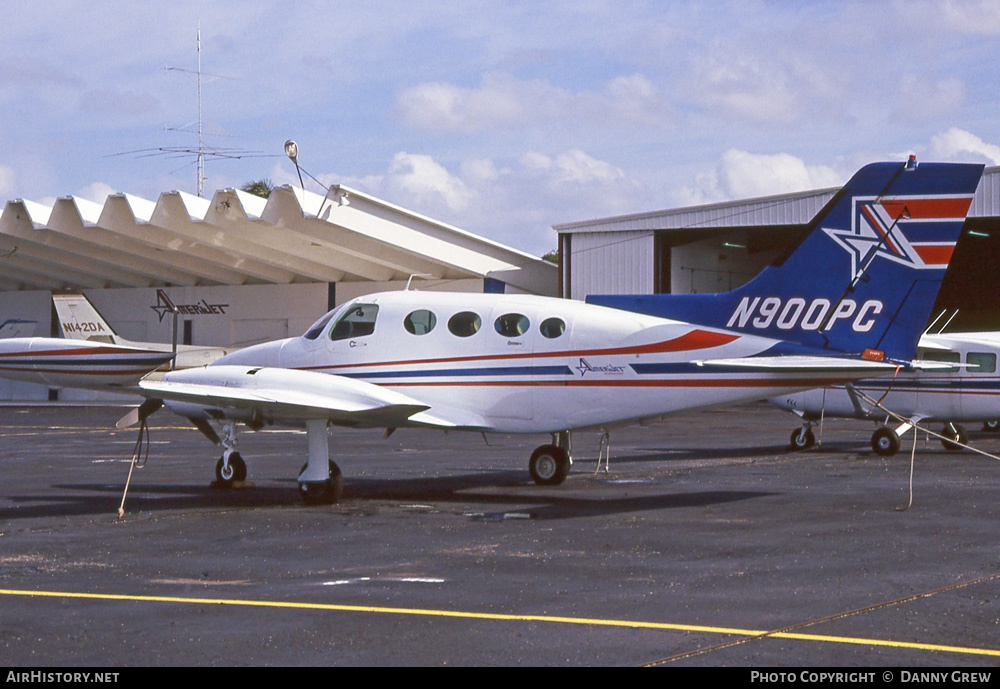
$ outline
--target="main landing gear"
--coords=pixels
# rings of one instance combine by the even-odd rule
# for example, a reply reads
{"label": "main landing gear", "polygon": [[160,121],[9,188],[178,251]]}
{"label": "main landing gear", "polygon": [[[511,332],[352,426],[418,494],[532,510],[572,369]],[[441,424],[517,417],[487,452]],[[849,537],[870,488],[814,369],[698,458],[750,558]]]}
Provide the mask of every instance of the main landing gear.
{"label": "main landing gear", "polygon": [[953,451],[959,451],[963,449],[962,445],[968,445],[968,434],[966,430],[961,424],[949,423],[941,430],[941,435],[948,439],[941,440],[943,446],[946,450]]}
{"label": "main landing gear", "polygon": [[571,439],[569,430],[552,434],[552,444],[539,446],[532,454],[529,461],[529,472],[536,485],[554,486],[563,483],[568,475],[572,463],[571,454]]}
{"label": "main landing gear", "polygon": [[307,505],[318,505],[333,504],[339,501],[343,492],[343,476],[338,466],[329,457],[329,444],[327,432],[327,423],[325,419],[315,419],[306,422],[309,451],[308,460],[298,477],[300,495]]}
{"label": "main landing gear", "polygon": [[[309,449],[307,462],[302,468],[298,477],[299,492],[304,502],[310,505],[334,504],[342,497],[344,484],[343,476],[337,464],[330,460],[326,419],[310,420],[306,424]],[[233,422],[224,426],[224,438],[214,438],[225,448],[216,465],[216,485],[227,488],[233,487],[236,483],[245,481],[247,476],[247,465],[240,453],[235,450],[237,439],[237,424]]]}
{"label": "main landing gear", "polygon": [[893,456],[899,451],[901,443],[899,434],[891,428],[887,427],[881,427],[874,432],[871,438],[871,446],[874,452],[881,456]]}
{"label": "main landing gear", "polygon": [[[913,424],[905,423],[894,429],[887,426],[881,427],[874,432],[871,439],[872,450],[881,456],[889,457],[893,456],[900,450],[901,442],[901,436],[913,428]],[[949,451],[960,451],[968,442],[968,433],[962,425],[954,423],[947,423],[940,433],[945,438],[941,439],[942,446]]]}

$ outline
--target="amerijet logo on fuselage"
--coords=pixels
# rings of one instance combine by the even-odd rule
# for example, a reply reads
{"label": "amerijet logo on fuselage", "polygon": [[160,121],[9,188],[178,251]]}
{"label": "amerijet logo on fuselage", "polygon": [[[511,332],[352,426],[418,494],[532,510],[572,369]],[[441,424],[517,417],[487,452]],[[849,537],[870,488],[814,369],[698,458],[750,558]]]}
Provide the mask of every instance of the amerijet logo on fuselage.
{"label": "amerijet logo on fuselage", "polygon": [[938,269],[947,267],[956,242],[924,241],[910,241],[905,230],[917,223],[963,221],[972,198],[920,196],[887,198],[859,197],[853,200],[852,226],[849,230],[821,229],[851,256],[851,272],[848,278],[853,281],[860,270],[876,258],[882,258],[917,269]]}
{"label": "amerijet logo on fuselage", "polygon": [[582,377],[589,373],[597,373],[617,375],[623,375],[626,367],[614,365],[599,365],[595,366],[590,364],[585,358],[579,357],[579,366],[576,367]]}

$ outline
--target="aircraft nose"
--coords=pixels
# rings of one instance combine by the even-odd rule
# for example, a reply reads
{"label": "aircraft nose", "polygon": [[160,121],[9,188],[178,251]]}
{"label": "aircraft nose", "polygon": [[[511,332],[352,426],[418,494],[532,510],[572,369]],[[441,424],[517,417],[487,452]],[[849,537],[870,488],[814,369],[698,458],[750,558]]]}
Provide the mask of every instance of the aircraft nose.
{"label": "aircraft nose", "polygon": [[278,341],[253,345],[231,353],[215,361],[214,365],[237,365],[263,367],[276,367],[280,365],[280,353],[283,342]]}

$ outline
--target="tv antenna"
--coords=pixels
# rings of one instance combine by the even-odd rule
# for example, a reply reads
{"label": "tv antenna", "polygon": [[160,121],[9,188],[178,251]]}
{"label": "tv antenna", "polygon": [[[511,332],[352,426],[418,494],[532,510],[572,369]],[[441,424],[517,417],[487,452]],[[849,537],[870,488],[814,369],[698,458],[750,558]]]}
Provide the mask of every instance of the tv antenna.
{"label": "tv antenna", "polygon": [[[220,159],[238,159],[254,157],[279,157],[261,152],[211,146],[207,146],[204,141],[202,84],[205,76],[215,79],[235,79],[235,77],[202,72],[202,46],[200,20],[197,29],[197,70],[166,66],[164,71],[176,71],[195,75],[197,82],[197,129],[193,131],[186,125],[182,127],[165,127],[165,131],[175,131],[197,134],[197,148],[169,146],[135,150],[111,155],[115,156],[130,154],[139,157],[164,156],[170,158],[187,158],[194,157],[196,161],[197,193],[199,197],[204,197],[205,175],[205,157]],[[220,134],[212,134],[208,136],[225,136]]]}

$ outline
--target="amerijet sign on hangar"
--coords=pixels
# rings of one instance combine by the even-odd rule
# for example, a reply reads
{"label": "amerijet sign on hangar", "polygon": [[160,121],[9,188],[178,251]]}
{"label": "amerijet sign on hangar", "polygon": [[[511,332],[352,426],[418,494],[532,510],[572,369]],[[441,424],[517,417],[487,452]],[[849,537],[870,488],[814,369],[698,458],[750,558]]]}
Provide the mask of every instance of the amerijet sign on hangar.
{"label": "amerijet sign on hangar", "polygon": [[[790,258],[734,292],[718,295],[676,295],[690,312],[683,322],[563,299],[516,295],[391,292],[355,298],[322,317],[301,336],[249,347],[223,356],[208,366],[83,386],[120,389],[123,381],[148,399],[123,422],[143,421],[163,404],[225,447],[216,472],[222,481],[246,478],[246,463],[234,449],[236,421],[255,430],[274,423],[307,427],[308,461],[297,481],[307,503],[330,503],[339,498],[344,480],[329,454],[327,427],[418,427],[465,431],[552,434],[552,442],[536,448],[528,463],[537,484],[559,485],[570,471],[569,432],[582,428],[605,427],[695,408],[759,399],[829,384],[891,373],[911,361],[983,169],[982,165],[875,163],[860,170],[817,217],[813,230]],[[24,338],[0,342],[0,375],[66,386],[86,370],[89,382],[126,361],[135,369],[137,349],[91,343],[91,354],[57,353],[58,339]],[[867,208],[885,216],[882,238],[868,238],[858,223]],[[220,439],[211,423],[227,420],[225,438]],[[909,261],[896,260],[905,245],[916,248]]]}

